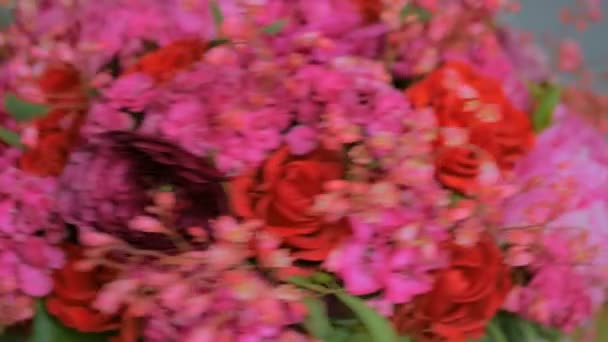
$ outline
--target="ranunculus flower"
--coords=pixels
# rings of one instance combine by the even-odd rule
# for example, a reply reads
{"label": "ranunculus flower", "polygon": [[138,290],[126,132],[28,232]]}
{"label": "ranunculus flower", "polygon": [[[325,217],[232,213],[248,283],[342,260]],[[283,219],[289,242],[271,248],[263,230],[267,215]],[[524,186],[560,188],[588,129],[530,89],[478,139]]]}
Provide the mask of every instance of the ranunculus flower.
{"label": "ranunculus flower", "polygon": [[33,122],[33,127],[37,132],[37,141],[35,145],[24,152],[19,162],[20,168],[27,172],[42,176],[56,176],[61,173],[68,159],[70,151],[79,138],[79,130],[83,123],[86,106],[86,97],[82,89],[79,72],[72,66],[62,64],[48,67],[38,81],[38,85],[43,92],[46,98],[47,105],[51,107],[51,111],[45,116]]}
{"label": "ranunculus flower", "polygon": [[263,219],[265,230],[282,239],[284,245],[292,249],[294,258],[309,261],[323,261],[335,245],[351,231],[344,219],[337,222],[323,222],[322,218],[310,213],[316,195],[320,195],[326,182],[342,178],[344,174],[344,164],[339,153],[319,148],[305,155],[297,156],[290,154],[288,146],[284,146],[272,154],[260,169],[232,179],[230,190],[230,198],[233,209],[238,216],[249,219]]}
{"label": "ranunculus flower", "polygon": [[511,286],[511,279],[510,270],[503,262],[502,254],[494,242],[492,236],[486,235],[476,245],[469,247],[461,246],[451,242],[446,246],[451,251],[451,262],[450,266],[437,272],[433,290],[415,299],[411,305],[405,305],[399,308],[394,316],[394,323],[400,332],[417,335],[421,340],[436,341],[464,342],[470,339],[475,339],[484,335],[485,327],[501,306]]}
{"label": "ranunculus flower", "polygon": [[82,332],[99,332],[113,330],[119,328],[120,317],[103,314],[92,307],[98,292],[105,283],[111,280],[114,274],[112,270],[99,267],[89,271],[80,271],[76,269],[76,265],[83,257],[83,247],[72,244],[65,244],[63,249],[67,256],[67,261],[63,268],[55,272],[53,277],[54,283],[54,291],[46,301],[47,310],[65,325]]}
{"label": "ranunculus flower", "polygon": [[144,73],[152,77],[159,82],[166,81],[172,78],[177,71],[189,67],[201,58],[204,52],[205,47],[202,41],[194,39],[182,40],[174,42],[150,53],[144,56],[131,68],[130,72],[139,72]]}
{"label": "ranunculus flower", "polygon": [[[503,171],[510,170],[518,159],[528,151],[533,143],[533,134],[528,116],[517,110],[506,98],[498,82],[480,75],[464,63],[452,62],[435,71],[426,78],[408,89],[405,93],[415,108],[429,107],[434,110],[442,130],[436,142],[437,155],[436,166],[439,180],[446,186],[467,193],[474,191],[484,162],[496,163]],[[454,128],[461,132],[458,139],[453,139]]]}
{"label": "ranunculus flower", "polygon": [[209,229],[209,220],[227,211],[228,205],[222,186],[223,176],[207,160],[195,156],[166,141],[152,137],[129,132],[114,131],[97,136],[88,144],[75,151],[60,180],[60,190],[58,194],[58,211],[64,220],[80,227],[92,228],[98,231],[113,235],[137,247],[155,249],[171,249],[176,245],[163,233],[148,233],[128,228],[129,221],[137,217],[147,215],[146,208],[154,204],[150,192],[157,192],[167,186],[176,197],[172,226],[186,238],[186,229],[195,226]]}

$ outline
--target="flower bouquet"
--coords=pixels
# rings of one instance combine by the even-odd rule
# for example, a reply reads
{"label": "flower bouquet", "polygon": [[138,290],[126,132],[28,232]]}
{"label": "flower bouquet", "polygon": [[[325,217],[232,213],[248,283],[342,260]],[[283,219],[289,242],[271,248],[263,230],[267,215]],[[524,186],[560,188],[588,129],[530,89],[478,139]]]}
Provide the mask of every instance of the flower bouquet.
{"label": "flower bouquet", "polygon": [[[0,323],[6,340],[56,341],[247,342],[280,341],[463,341],[560,341],[568,338],[608,341],[593,325],[602,322],[608,272],[608,178],[608,143],[604,136],[606,100],[581,83],[563,87],[555,83],[560,72],[588,76],[575,42],[563,42],[557,63],[546,58],[534,41],[500,23],[500,13],[518,8],[508,0],[20,0],[1,7],[0,90],[4,101],[0,117]],[[599,20],[601,14],[599,2],[587,1],[575,20]]]}

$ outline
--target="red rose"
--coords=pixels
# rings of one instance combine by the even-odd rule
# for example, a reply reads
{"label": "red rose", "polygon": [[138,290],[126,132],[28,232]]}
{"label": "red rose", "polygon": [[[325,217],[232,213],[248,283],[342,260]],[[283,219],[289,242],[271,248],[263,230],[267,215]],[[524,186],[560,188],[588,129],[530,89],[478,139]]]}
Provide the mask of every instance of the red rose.
{"label": "red rose", "polygon": [[439,180],[448,187],[467,193],[474,191],[483,158],[491,157],[502,170],[510,170],[518,159],[531,148],[534,138],[529,118],[510,104],[497,81],[477,74],[471,67],[462,63],[452,62],[433,72],[425,79],[406,90],[406,94],[415,108],[429,107],[434,110],[440,127],[445,128],[449,127],[460,128],[468,136],[464,144],[449,144],[441,133],[436,143],[437,152],[436,165]]}
{"label": "red rose", "polygon": [[54,291],[45,302],[49,312],[56,317],[65,325],[82,332],[100,332],[118,329],[120,325],[120,318],[103,314],[92,308],[92,304],[95,299],[100,288],[113,277],[113,273],[106,269],[98,268],[92,271],[83,272],[75,270],[75,264],[82,259],[82,246],[67,244],[63,248],[67,256],[67,261],[64,267],[56,272],[53,277],[54,283]]}
{"label": "red rose", "polygon": [[393,320],[397,329],[402,333],[415,334],[420,340],[433,341],[465,342],[469,339],[475,339],[484,335],[486,325],[493,317],[502,305],[505,298],[511,287],[511,279],[510,270],[503,262],[503,257],[501,252],[495,244],[491,236],[485,234],[475,246],[469,247],[460,246],[450,241],[446,247],[451,251],[451,263],[449,267],[437,272],[433,290],[415,299],[412,305],[399,307],[396,312]]}
{"label": "red rose", "polygon": [[177,41],[145,55],[130,69],[130,72],[140,72],[148,75],[160,82],[169,80],[174,76],[177,71],[189,67],[201,58],[205,50],[205,45],[199,40],[191,39],[193,40],[183,40]]}
{"label": "red rose", "polygon": [[56,176],[61,173],[69,157],[69,152],[78,140],[80,128],[83,123],[86,106],[86,98],[81,87],[80,77],[77,70],[69,65],[60,64],[48,67],[38,81],[38,85],[45,95],[47,104],[51,107],[51,111],[45,116],[32,122],[38,133],[38,141],[36,146],[25,151],[20,160],[20,167],[25,171],[42,176]]}
{"label": "red rose", "polygon": [[262,167],[254,172],[235,178],[230,185],[230,198],[233,209],[238,216],[250,219],[261,219],[265,224],[265,230],[282,239],[284,245],[292,249],[295,259],[310,261],[323,261],[332,249],[351,230],[345,220],[333,223],[323,222],[321,218],[310,213],[315,196],[321,193],[325,182],[342,178],[344,171],[344,165],[339,153],[321,149],[302,156],[292,156],[286,146],[272,154]]}
{"label": "red rose", "polygon": [[55,65],[50,65],[38,80],[38,85],[42,91],[46,94],[73,93],[74,89],[80,86],[80,76],[77,70],[71,66],[66,64],[57,64]]}

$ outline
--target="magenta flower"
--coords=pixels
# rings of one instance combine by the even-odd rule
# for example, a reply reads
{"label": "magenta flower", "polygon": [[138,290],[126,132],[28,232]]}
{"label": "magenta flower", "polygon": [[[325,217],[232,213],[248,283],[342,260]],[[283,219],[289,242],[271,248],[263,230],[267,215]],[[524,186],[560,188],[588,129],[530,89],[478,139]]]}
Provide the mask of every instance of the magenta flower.
{"label": "magenta flower", "polygon": [[308,153],[312,151],[316,148],[318,143],[315,131],[309,127],[305,126],[296,126],[290,130],[287,134],[285,138],[287,143],[290,148],[291,153],[295,155],[303,155]]}
{"label": "magenta flower", "polygon": [[[603,248],[608,242],[608,197],[603,190],[608,186],[608,156],[607,143],[600,133],[561,106],[555,113],[556,125],[542,133],[538,138],[536,148],[516,167],[515,178],[522,190],[506,203],[504,214],[505,224],[514,229],[518,227],[536,227],[538,238],[527,243],[531,247],[528,251],[535,251],[526,262],[532,275],[531,282],[514,290],[506,307],[526,317],[565,330],[572,330],[591,316],[603,304],[608,265],[608,256]],[[562,285],[556,286],[556,278],[562,279]]]}
{"label": "magenta flower", "polygon": [[16,156],[9,150],[3,153],[0,162],[3,166],[0,176],[0,245],[0,324],[7,326],[30,318],[33,314],[33,299],[47,295],[52,289],[52,270],[60,268],[65,260],[62,251],[56,246],[64,236],[63,226],[54,220],[52,213],[54,202],[55,180],[48,178],[39,178],[25,173],[13,167]]}
{"label": "magenta flower", "polygon": [[[306,309],[302,302],[303,293],[290,285],[280,285],[275,282],[270,269],[264,269],[264,275],[249,262],[252,255],[249,247],[257,238],[254,233],[258,224],[254,222],[239,223],[231,217],[221,217],[212,223],[216,243],[203,250],[185,250],[176,254],[157,253],[154,257],[126,259],[119,277],[106,285],[97,298],[95,306],[104,313],[112,314],[126,306],[129,311],[142,318],[144,337],[150,341],[213,341],[222,339],[230,341],[289,341],[288,337],[304,341],[308,339],[292,330],[291,326],[300,322],[305,318]],[[120,243],[113,246],[119,249]]]}
{"label": "magenta flower", "polygon": [[[387,303],[394,304],[406,303],[410,301],[417,295],[425,293],[432,289],[433,279],[429,272],[445,265],[446,257],[439,249],[440,236],[433,237],[433,228],[425,228],[425,223],[407,215],[400,215],[388,212],[384,214],[391,218],[385,222],[365,222],[360,218],[352,218],[351,221],[354,232],[354,237],[348,240],[329,257],[325,264],[327,269],[338,274],[344,282],[346,291],[354,295],[368,295],[381,292],[380,298]],[[410,229],[411,233],[401,232]]]}

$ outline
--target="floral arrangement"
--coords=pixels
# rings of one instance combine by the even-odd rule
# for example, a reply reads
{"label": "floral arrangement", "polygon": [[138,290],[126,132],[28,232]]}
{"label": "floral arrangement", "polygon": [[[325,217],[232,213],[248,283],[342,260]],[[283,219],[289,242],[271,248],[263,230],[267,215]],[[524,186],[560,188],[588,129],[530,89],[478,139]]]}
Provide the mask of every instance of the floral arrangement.
{"label": "floral arrangement", "polygon": [[[575,335],[582,340],[602,341],[593,326],[602,313],[608,278],[608,148],[604,133],[606,100],[581,84],[560,88],[555,77],[562,71],[588,76],[575,41],[560,44],[559,59],[555,64],[527,37],[499,23],[500,12],[519,10],[514,2],[501,0],[21,0],[2,7],[0,91],[4,101],[0,116],[0,325],[7,336],[27,335],[33,341],[261,342],[266,341],[560,341]],[[601,19],[600,2],[588,1],[575,12],[564,12],[566,19],[580,26]]]}

